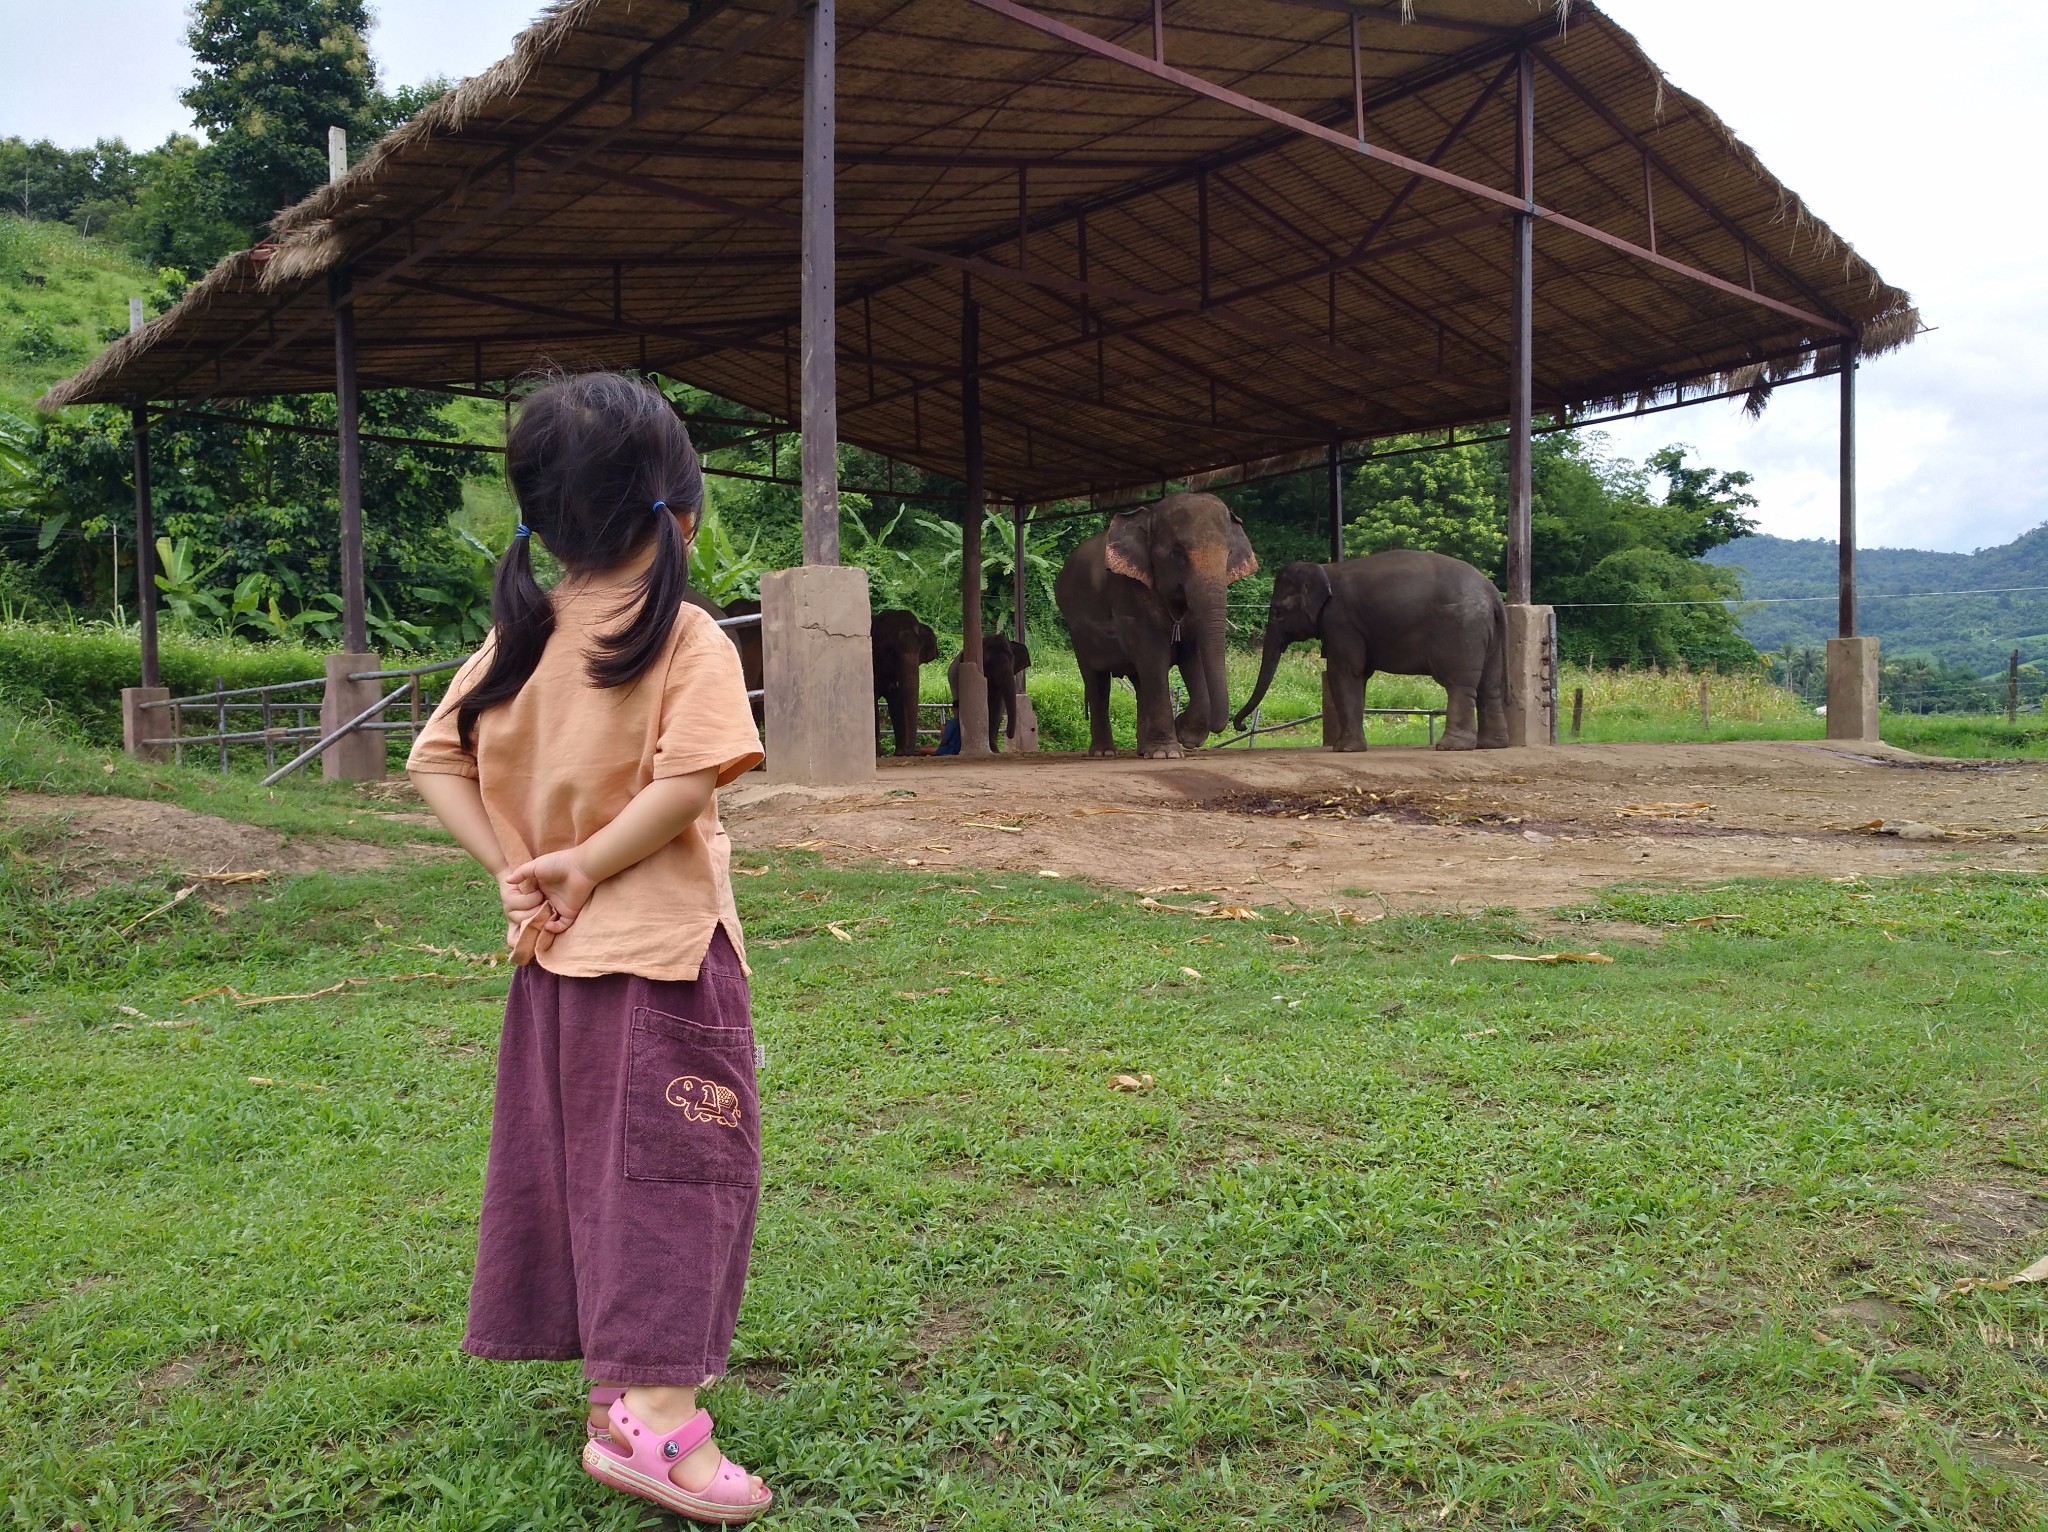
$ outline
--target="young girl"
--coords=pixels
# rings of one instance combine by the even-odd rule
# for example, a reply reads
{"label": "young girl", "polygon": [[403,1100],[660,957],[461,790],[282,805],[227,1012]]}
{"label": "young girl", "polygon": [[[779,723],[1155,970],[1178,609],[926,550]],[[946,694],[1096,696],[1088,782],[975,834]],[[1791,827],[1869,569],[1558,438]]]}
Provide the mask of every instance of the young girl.
{"label": "young girl", "polygon": [[[593,1386],[584,1466],[595,1478],[696,1520],[727,1526],[755,1519],[772,1503],[764,1485],[721,1456],[695,1392],[724,1372],[748,1265],[761,1168],[747,967],[713,792],[762,759],[735,648],[702,610],[685,601],[688,547],[704,499],[701,473],[686,431],[655,388],[624,376],[595,374],[558,379],[528,399],[506,442],[506,472],[524,518],[495,578],[493,630],[420,734],[407,765],[420,794],[460,843],[495,876],[517,955],[502,1037],[465,1351],[489,1359],[581,1360]],[[537,536],[566,572],[546,593],[535,582],[528,539]]]}

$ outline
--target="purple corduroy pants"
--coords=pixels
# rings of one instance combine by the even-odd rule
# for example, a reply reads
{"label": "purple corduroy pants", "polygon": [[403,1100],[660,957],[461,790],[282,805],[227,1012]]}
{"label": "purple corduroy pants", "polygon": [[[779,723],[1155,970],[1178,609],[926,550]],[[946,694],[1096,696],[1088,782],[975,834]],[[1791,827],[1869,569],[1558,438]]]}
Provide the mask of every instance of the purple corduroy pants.
{"label": "purple corduroy pants", "polygon": [[585,1377],[627,1384],[693,1386],[724,1373],[748,1269],[760,1182],[760,1134],[748,984],[723,930],[715,934],[696,981],[653,981],[629,975],[563,978],[532,964],[515,972],[506,1008],[465,1351],[480,1357],[511,1360],[583,1360]]}

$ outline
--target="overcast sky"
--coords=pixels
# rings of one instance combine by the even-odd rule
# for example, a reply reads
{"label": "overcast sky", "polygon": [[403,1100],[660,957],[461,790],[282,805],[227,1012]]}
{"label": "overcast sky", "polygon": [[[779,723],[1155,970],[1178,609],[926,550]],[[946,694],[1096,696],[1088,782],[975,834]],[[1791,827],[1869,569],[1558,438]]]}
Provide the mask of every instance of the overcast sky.
{"label": "overcast sky", "polygon": [[[1860,374],[1862,543],[1967,551],[2007,541],[2048,518],[2048,283],[2041,254],[2048,225],[2022,157],[2040,142],[2035,120],[2048,68],[2048,25],[2040,0],[1695,0],[1605,0],[1604,10],[1633,31],[1673,81],[1708,102],[1811,207],[1895,283],[1913,292],[1933,333]],[[76,145],[114,134],[143,147],[190,123],[176,96],[190,76],[182,0],[0,0],[0,132]],[[1758,423],[1722,403],[1661,415],[1612,430],[1614,449],[1638,457],[1673,439],[1695,445],[1706,461],[1754,473],[1763,529],[1789,537],[1835,535],[1835,388],[1827,382],[1784,388]],[[494,62],[540,7],[532,0],[384,0],[371,45],[385,84],[470,75]]]}

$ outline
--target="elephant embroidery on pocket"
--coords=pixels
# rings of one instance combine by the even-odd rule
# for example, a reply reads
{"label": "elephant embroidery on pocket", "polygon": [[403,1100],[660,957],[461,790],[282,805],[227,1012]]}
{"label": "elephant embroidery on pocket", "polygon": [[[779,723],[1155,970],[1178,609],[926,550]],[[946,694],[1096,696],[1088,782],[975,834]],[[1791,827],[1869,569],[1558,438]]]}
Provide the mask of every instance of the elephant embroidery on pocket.
{"label": "elephant embroidery on pocket", "polygon": [[711,1123],[734,1130],[741,1126],[741,1108],[738,1094],[731,1088],[695,1075],[686,1074],[671,1080],[664,1094],[669,1104],[682,1110],[687,1120]]}

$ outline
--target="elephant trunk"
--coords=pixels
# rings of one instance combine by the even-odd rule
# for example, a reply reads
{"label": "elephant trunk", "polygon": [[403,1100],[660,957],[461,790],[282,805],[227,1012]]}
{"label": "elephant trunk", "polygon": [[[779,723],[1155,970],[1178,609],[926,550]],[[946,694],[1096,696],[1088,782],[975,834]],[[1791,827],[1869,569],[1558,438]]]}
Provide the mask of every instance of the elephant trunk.
{"label": "elephant trunk", "polygon": [[1189,604],[1189,615],[1193,620],[1197,655],[1209,695],[1201,700],[1202,716],[1209,732],[1222,732],[1229,710],[1226,664],[1227,622],[1227,584],[1219,580],[1211,587],[1205,584],[1194,592]]}
{"label": "elephant trunk", "polygon": [[1253,693],[1234,718],[1234,726],[1241,729],[1246,721],[1262,702],[1276,673],[1280,659],[1292,642],[1277,622],[1269,621],[1264,636],[1261,665]]}

